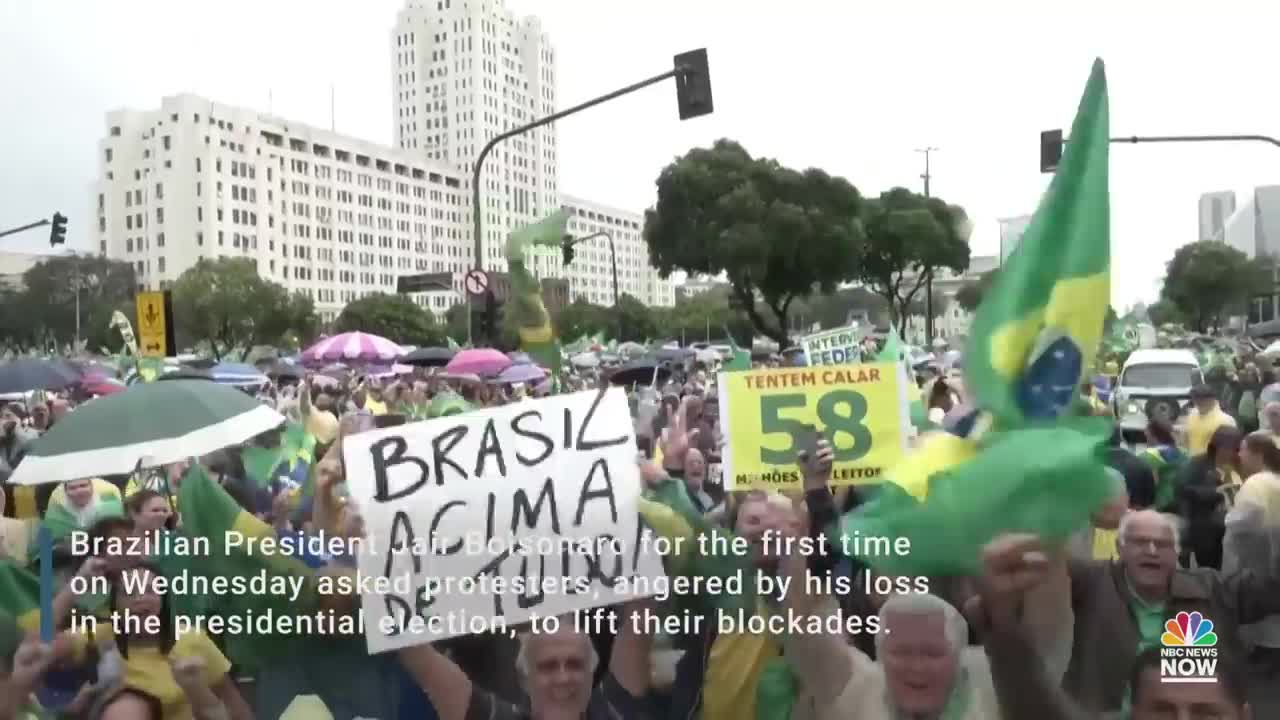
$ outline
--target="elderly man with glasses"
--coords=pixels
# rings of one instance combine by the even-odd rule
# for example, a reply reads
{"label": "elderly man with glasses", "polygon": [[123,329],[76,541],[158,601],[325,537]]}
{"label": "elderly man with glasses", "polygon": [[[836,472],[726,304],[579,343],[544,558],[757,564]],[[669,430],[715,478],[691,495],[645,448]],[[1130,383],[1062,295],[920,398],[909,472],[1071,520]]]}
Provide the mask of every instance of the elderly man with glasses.
{"label": "elderly man with glasses", "polygon": [[1089,711],[1120,711],[1125,700],[1130,667],[1141,652],[1159,645],[1166,621],[1185,611],[1197,611],[1214,623],[1220,649],[1234,656],[1240,657],[1238,625],[1251,623],[1280,610],[1280,567],[1250,568],[1226,576],[1214,570],[1179,568],[1179,528],[1177,519],[1151,510],[1126,513],[1120,522],[1117,540],[1118,559],[1111,561],[1071,561],[1072,603],[1075,616],[1073,654],[1062,686]]}

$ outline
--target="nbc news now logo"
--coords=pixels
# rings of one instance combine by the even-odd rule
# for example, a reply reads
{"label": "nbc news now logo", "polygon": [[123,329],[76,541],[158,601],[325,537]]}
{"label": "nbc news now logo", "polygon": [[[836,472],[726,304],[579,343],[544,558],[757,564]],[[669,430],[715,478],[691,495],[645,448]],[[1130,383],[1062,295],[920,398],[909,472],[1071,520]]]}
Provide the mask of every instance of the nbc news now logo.
{"label": "nbc news now logo", "polygon": [[1216,683],[1217,647],[1217,636],[1213,629],[1214,623],[1197,612],[1179,612],[1175,618],[1167,620],[1161,639],[1161,681],[1169,683]]}

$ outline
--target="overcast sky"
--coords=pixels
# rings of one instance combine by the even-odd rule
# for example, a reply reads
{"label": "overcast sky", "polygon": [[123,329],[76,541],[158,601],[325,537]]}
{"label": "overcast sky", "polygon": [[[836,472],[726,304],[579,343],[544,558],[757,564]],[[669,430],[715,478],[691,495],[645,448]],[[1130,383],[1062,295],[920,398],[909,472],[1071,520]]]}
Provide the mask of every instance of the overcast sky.
{"label": "overcast sky", "polygon": [[[1031,212],[1046,181],[1038,173],[1038,131],[1068,125],[1094,56],[1106,60],[1110,84],[1113,134],[1280,133],[1280,94],[1274,91],[1274,70],[1280,67],[1280,1],[1256,0],[1202,4],[1123,0],[1102,3],[1007,0],[869,2],[865,0],[645,0],[506,0],[519,14],[539,14],[558,52],[559,99],[564,106],[664,71],[677,51],[705,46],[709,50],[716,114],[680,123],[671,84],[657,86],[561,122],[559,130],[561,190],[638,211],[654,201],[653,182],[662,166],[690,148],[725,136],[794,167],[818,166],[849,179],[867,196],[899,184],[920,190],[923,159],[914,149],[934,145],[932,192],[965,207],[975,222],[974,254],[994,254],[998,244],[996,219]],[[186,92],[265,110],[316,125],[330,124],[330,84],[336,89],[336,130],[390,144],[392,133],[389,33],[402,0],[0,0],[0,228],[23,224],[61,210],[70,217],[72,244],[87,249],[97,142],[105,132],[104,112],[122,106],[151,110],[164,95]],[[1197,198],[1201,192],[1280,182],[1280,149],[1264,146],[1112,146],[1113,305],[1155,298],[1164,266],[1176,247],[1197,239]],[[0,239],[6,249],[47,250],[47,232]]]}

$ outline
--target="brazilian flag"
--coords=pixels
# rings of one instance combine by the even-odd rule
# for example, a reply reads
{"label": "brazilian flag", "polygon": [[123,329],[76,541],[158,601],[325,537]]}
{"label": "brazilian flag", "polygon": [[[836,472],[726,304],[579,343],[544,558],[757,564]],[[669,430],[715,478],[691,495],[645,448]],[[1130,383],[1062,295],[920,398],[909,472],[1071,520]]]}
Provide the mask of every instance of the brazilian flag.
{"label": "brazilian flag", "polygon": [[890,470],[877,498],[844,519],[843,530],[849,539],[871,536],[906,537],[911,541],[910,554],[884,557],[865,552],[857,554],[882,572],[910,574],[972,574],[978,570],[980,548],[1001,532],[1033,532],[1050,541],[1061,540],[1088,522],[1089,515],[1110,493],[1102,451],[1113,425],[1109,418],[1077,417],[1068,412],[1089,360],[1096,357],[1110,295],[1109,270],[1108,99],[1104,66],[1096,60],[1076,116],[1062,161],[1021,242],[977,310],[965,359],[966,385],[978,409],[946,431],[928,434],[917,451]]}
{"label": "brazilian flag", "polygon": [[508,238],[506,250],[512,297],[507,309],[515,313],[521,349],[543,366],[553,370],[553,377],[558,376],[561,363],[561,350],[550,316],[542,300],[540,284],[526,266],[526,252],[539,248],[560,247],[566,233],[568,213],[562,209],[538,222],[515,230]]}

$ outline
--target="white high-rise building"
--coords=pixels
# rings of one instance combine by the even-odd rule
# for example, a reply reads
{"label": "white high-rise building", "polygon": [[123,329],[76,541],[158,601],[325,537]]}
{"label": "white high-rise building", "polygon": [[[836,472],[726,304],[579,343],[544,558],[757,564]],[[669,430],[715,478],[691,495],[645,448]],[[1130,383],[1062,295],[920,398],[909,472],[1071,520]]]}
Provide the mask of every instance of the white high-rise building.
{"label": "white high-rise building", "polygon": [[1227,221],[1236,210],[1236,200],[1235,193],[1231,191],[1222,191],[1202,194],[1199,199],[1198,208],[1199,241],[1220,239]]}
{"label": "white high-rise building", "polygon": [[[604,206],[584,199],[562,196],[563,206],[570,214],[567,231],[574,237],[585,238],[600,233],[611,235],[616,256],[619,295],[629,294],[648,306],[672,306],[675,301],[674,285],[670,279],[661,279],[649,261],[648,248],[642,237],[644,220],[642,215]],[[602,236],[580,242],[574,246],[575,255],[567,276],[571,301],[581,297],[595,304],[609,306],[614,303],[611,255],[608,237]]]}
{"label": "white high-rise building", "polygon": [[[537,17],[518,18],[499,0],[406,0],[391,34],[395,143],[400,148],[449,165],[469,179],[483,146],[496,135],[557,111],[556,54]],[[506,271],[505,241],[511,230],[539,220],[562,206],[575,213],[570,232],[576,236],[587,221],[597,228],[616,230],[620,293],[629,293],[649,305],[673,305],[673,286],[648,265],[646,249],[640,235],[642,215],[563,195],[558,182],[556,129],[554,123],[500,142],[486,157],[481,182],[483,266],[486,270]],[[583,296],[599,304],[612,305],[612,277],[608,262],[576,262],[563,268],[559,252],[551,249],[539,253],[529,264],[536,277],[567,279],[572,299]],[[596,253],[595,246],[578,248],[590,258]],[[463,257],[470,263],[472,249]]]}
{"label": "white high-rise building", "polygon": [[[469,177],[484,145],[497,134],[556,112],[555,53],[537,18],[517,18],[498,0],[407,0],[391,33],[396,146],[451,165]],[[560,206],[557,178],[556,130],[550,124],[502,142],[487,156],[481,181],[483,266],[486,270],[506,270],[504,242],[511,230],[543,218]]]}
{"label": "white high-rise building", "polygon": [[999,219],[1000,245],[999,264],[1003,264],[1018,246],[1022,237],[1030,223],[1032,216],[1025,215],[1011,218]]}
{"label": "white high-rise building", "polygon": [[243,108],[225,105],[191,95],[164,97],[158,110],[119,110],[107,114],[107,135],[99,144],[100,173],[96,189],[98,251],[109,257],[134,263],[142,287],[165,289],[200,258],[241,257],[253,260],[261,276],[312,297],[322,320],[333,320],[346,303],[373,292],[395,293],[397,276],[429,272],[454,272],[454,291],[415,294],[416,302],[438,314],[462,299],[460,285],[471,243],[469,181],[446,164],[424,159],[421,153],[394,149]]}

